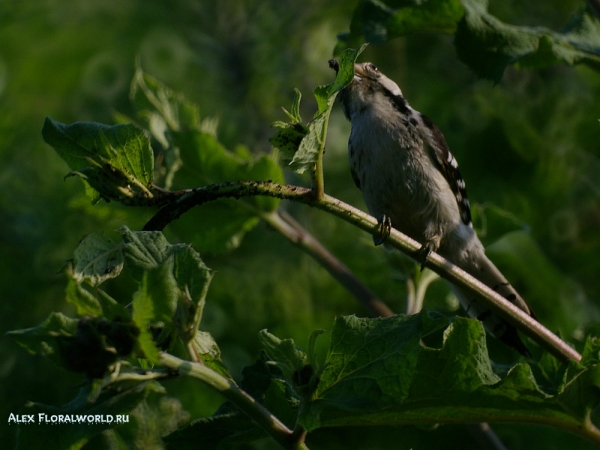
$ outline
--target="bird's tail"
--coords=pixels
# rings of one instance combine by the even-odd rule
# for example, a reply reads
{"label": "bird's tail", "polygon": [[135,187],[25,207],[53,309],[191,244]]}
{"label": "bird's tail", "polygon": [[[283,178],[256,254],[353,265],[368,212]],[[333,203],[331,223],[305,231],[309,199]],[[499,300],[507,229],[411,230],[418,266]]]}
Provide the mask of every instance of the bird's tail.
{"label": "bird's tail", "polygon": [[[515,327],[484,305],[472,298],[458,287],[450,283],[451,288],[459,300],[461,305],[470,316],[481,320],[486,330],[502,342],[518,351],[525,356],[531,356],[529,351],[521,339]],[[462,269],[504,297],[526,313],[533,316],[531,310],[527,304],[496,267],[483,252],[477,252],[477,257],[459,265]]]}

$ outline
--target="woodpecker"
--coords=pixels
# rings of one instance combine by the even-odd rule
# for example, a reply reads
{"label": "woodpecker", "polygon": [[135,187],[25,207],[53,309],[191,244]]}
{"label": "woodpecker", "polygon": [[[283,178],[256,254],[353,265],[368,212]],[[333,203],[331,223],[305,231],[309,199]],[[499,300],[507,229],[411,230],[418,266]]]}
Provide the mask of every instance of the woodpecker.
{"label": "woodpecker", "polygon": [[[361,191],[370,214],[382,224],[382,231],[391,226],[421,243],[423,261],[432,250],[438,253],[503,296],[528,314],[533,315],[527,304],[485,254],[484,248],[472,226],[470,206],[464,181],[460,173],[457,161],[451,152],[441,131],[428,117],[411,108],[397,84],[380,72],[373,63],[355,64],[353,81],[340,92],[340,99],[346,116],[351,123],[348,152],[352,177]],[[514,326],[453,284],[449,284],[467,314],[481,320],[486,330],[498,339],[526,356],[531,356]],[[374,239],[376,245],[382,243],[386,236]]]}

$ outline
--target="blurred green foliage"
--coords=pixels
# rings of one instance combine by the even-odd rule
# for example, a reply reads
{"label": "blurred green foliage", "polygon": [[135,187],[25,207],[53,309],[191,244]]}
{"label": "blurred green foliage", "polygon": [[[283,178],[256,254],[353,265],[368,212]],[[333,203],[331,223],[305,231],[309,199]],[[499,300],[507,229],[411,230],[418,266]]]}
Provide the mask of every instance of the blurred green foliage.
{"label": "blurred green foliage", "polygon": [[[270,150],[268,138],[276,132],[268,125],[284,117],[279,108],[291,104],[294,86],[305,94],[300,114],[309,118],[317,106],[307,93],[334,78],[326,64],[336,43],[336,33],[348,30],[355,4],[338,0],[293,2],[191,0],[147,1],[7,0],[0,10],[0,115],[0,240],[0,332],[37,325],[53,311],[74,315],[74,307],[65,302],[66,277],[58,271],[87,232],[100,231],[110,235],[123,224],[139,230],[154,211],[101,202],[92,207],[78,181],[61,179],[70,170],[40,137],[43,118],[49,115],[64,123],[87,120],[112,124],[114,112],[135,116],[128,93],[137,57],[145,70],[199,105],[199,116],[218,119],[218,139],[231,150],[241,143],[257,155]],[[450,35],[414,34],[368,47],[360,59],[374,61],[382,71],[398,82],[412,106],[431,117],[443,131],[461,166],[476,213],[476,224],[492,258],[532,306],[540,321],[576,345],[600,318],[600,232],[600,103],[600,75],[587,67],[555,66],[532,72],[508,68],[498,86],[479,79],[457,59]],[[219,342],[225,363],[237,377],[259,349],[258,330],[267,328],[279,337],[291,337],[305,349],[308,334],[315,328],[331,329],[335,315],[364,312],[320,266],[261,223],[230,253],[202,253],[203,258],[216,272],[209,295],[203,325]],[[374,248],[370,238],[335,218],[299,205],[284,206],[396,311],[403,311],[405,291],[402,258]],[[8,413],[19,413],[27,400],[60,406],[73,398],[83,378],[58,369],[48,360],[27,355],[5,336],[0,347],[0,446],[13,447],[16,427],[7,425]],[[464,449],[478,448],[463,426],[446,426],[434,431],[408,427],[381,430],[319,430],[307,440],[310,448],[349,448],[434,447],[459,441]],[[507,23],[559,29],[583,4],[574,0],[532,2],[492,0],[488,11]],[[362,200],[349,175],[345,153],[349,127],[338,108],[331,117],[325,163],[326,192],[362,208]],[[183,421],[214,413],[222,398],[190,379],[165,382],[166,391],[181,399],[160,407],[171,412],[170,419]],[[586,443],[561,431],[526,425],[505,424],[494,427],[509,448],[585,448]],[[424,306],[444,310],[446,290],[436,281]],[[132,283],[122,277],[106,282],[113,297],[131,292]],[[157,433],[173,428],[164,422],[148,433],[148,445],[157,445]],[[489,339],[492,355],[502,362],[505,351]],[[102,448],[111,438],[104,436],[89,444]],[[139,406],[139,414],[150,411],[151,397]],[[308,184],[307,179],[288,174],[289,182]],[[264,442],[255,448],[271,448]]]}

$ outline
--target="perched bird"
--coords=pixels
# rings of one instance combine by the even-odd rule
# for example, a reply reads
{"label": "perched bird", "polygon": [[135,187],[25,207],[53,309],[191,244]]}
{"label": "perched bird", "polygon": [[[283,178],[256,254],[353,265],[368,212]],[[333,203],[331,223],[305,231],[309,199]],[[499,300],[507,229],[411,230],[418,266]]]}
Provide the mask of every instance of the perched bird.
{"label": "perched bird", "polygon": [[[484,249],[472,226],[470,208],[465,185],[456,160],[450,151],[441,131],[429,118],[410,107],[397,84],[388,78],[372,63],[355,64],[353,81],[339,93],[346,117],[352,122],[348,148],[351,172],[356,185],[360,188],[369,211],[382,225],[382,231],[390,225],[424,245],[421,250],[423,261],[431,251],[437,252],[503,296],[531,316],[530,308],[485,254]],[[515,327],[451,283],[451,288],[468,314],[482,321],[486,330],[501,341],[527,356],[529,352],[519,336]],[[374,239],[378,245],[383,239]]]}

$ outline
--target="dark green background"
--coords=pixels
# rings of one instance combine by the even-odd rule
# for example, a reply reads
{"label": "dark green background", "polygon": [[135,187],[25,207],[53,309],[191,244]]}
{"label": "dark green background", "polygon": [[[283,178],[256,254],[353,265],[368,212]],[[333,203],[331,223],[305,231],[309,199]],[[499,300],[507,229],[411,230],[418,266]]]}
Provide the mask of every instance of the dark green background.
{"label": "dark green background", "polygon": [[[62,181],[69,169],[42,139],[40,132],[45,115],[65,123],[83,120],[111,123],[113,111],[134,115],[127,95],[137,56],[144,69],[199,104],[202,116],[219,118],[219,138],[230,148],[242,143],[256,153],[269,152],[270,123],[284,118],[279,106],[290,107],[295,86],[304,93],[302,112],[306,121],[316,108],[310,94],[316,85],[330,82],[334,77],[327,65],[339,31],[347,30],[355,3],[339,0],[282,2],[273,0],[228,1],[56,0],[8,0],[0,8],[0,332],[37,325],[52,311],[75,312],[64,300],[65,277],[58,270],[87,232],[112,232],[124,224],[139,230],[153,211],[102,203],[92,208],[75,178]],[[443,131],[465,177],[472,204],[485,213],[475,216],[490,254],[532,306],[542,322],[574,343],[599,321],[600,188],[600,74],[586,68],[559,66],[531,73],[508,68],[500,85],[478,80],[456,57],[451,36],[416,34],[365,50],[360,60],[371,60],[399,84],[412,106],[431,117]],[[233,374],[252,361],[258,350],[257,332],[265,327],[281,338],[291,337],[305,347],[311,329],[330,329],[335,315],[366,313],[319,265],[260,223],[234,252],[222,255],[203,255],[208,265],[217,270],[209,296],[204,326],[213,333]],[[61,371],[45,359],[28,355],[7,338],[0,338],[0,447],[9,448],[15,444],[16,427],[7,425],[8,413],[18,413],[27,400],[62,405],[76,394],[83,377]],[[403,311],[405,290],[397,258],[373,247],[370,237],[321,212],[285,204],[290,211],[396,311]],[[465,448],[479,448],[463,426],[443,426],[435,430],[410,427],[352,430],[319,430],[308,438],[309,448],[441,448],[458,441]],[[349,126],[338,107],[332,116],[325,159],[327,192],[361,208],[365,206],[349,175],[345,152]],[[582,4],[572,0],[495,2],[491,2],[490,11],[506,22],[559,29]],[[582,440],[550,428],[507,424],[494,427],[510,449],[585,446]],[[165,384],[192,418],[213,413],[220,399],[191,381]],[[449,309],[443,283],[433,284],[425,307]],[[114,297],[128,289],[126,281],[111,286]],[[306,184],[307,180],[288,173],[288,182]],[[265,440],[255,448],[272,448]]]}

